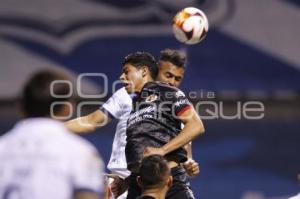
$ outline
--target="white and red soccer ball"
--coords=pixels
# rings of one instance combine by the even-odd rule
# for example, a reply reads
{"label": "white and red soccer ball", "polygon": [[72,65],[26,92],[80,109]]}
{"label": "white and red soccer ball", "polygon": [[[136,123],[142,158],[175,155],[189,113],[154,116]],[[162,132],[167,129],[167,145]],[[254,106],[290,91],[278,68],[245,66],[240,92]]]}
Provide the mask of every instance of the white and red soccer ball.
{"label": "white and red soccer ball", "polygon": [[208,31],[209,26],[207,18],[205,14],[200,10],[196,8],[192,7],[188,7],[178,12],[175,16],[173,20],[173,33],[177,40],[186,44],[195,44],[199,42],[204,39]]}

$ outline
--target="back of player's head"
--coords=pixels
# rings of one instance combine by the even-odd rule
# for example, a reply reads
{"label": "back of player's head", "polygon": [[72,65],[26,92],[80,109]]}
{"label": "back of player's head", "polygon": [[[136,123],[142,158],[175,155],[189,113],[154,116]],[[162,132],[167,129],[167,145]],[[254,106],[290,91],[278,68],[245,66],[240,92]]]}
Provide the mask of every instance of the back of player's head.
{"label": "back of player's head", "polygon": [[[69,76],[66,72],[62,71],[54,70],[45,70],[38,72],[31,77],[26,83],[23,90],[20,103],[21,101],[22,110],[26,117],[49,117],[51,112],[51,104],[55,102],[67,101],[71,100],[67,97],[56,98],[53,94],[59,96],[68,95],[70,92],[70,88],[69,84],[65,83],[61,83],[53,84],[52,89],[53,92],[51,92],[51,83],[57,80],[70,80]],[[56,105],[54,111],[55,114],[59,112],[62,106],[63,105]]]}
{"label": "back of player's head", "polygon": [[165,49],[160,52],[160,56],[159,61],[164,61],[169,62],[177,66],[178,67],[186,68],[186,55],[183,53],[177,50],[167,49]]}
{"label": "back of player's head", "polygon": [[168,164],[166,160],[163,156],[159,155],[152,155],[143,159],[141,165],[139,173],[140,175],[138,179],[138,181],[141,187],[145,190],[145,189],[162,188],[167,184],[170,177],[170,168],[169,170]]}
{"label": "back of player's head", "polygon": [[122,65],[130,64],[137,68],[141,68],[145,66],[147,67],[150,73],[152,79],[155,79],[158,73],[158,69],[155,58],[149,53],[147,52],[141,52],[137,51],[139,52],[132,53],[126,56],[123,61]]}

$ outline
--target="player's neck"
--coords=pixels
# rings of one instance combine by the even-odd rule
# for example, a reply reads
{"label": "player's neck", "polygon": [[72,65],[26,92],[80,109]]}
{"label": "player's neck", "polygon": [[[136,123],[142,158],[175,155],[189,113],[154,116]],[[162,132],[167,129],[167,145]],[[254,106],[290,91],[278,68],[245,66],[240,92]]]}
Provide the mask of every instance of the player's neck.
{"label": "player's neck", "polygon": [[164,189],[152,189],[144,190],[144,193],[143,191],[142,196],[150,196],[156,199],[165,199],[166,194],[167,190],[167,188],[162,188]]}
{"label": "player's neck", "polygon": [[149,82],[153,82],[154,80],[150,77],[146,77],[148,78],[145,78],[140,86],[137,90],[136,92],[138,92],[138,93],[142,91],[145,85]]}

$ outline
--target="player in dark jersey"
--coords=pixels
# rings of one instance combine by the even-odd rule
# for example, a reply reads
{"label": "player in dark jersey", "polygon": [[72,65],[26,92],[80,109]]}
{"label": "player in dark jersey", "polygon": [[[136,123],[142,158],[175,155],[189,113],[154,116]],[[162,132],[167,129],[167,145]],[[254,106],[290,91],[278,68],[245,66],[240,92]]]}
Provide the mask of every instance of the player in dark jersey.
{"label": "player in dark jersey", "polygon": [[[137,52],[129,55],[124,59],[123,66],[123,72],[120,78],[124,83],[125,88],[128,92],[137,94],[133,101],[133,108],[127,124],[127,135],[126,156],[128,168],[132,173],[132,180],[130,180],[129,192],[127,198],[134,198],[140,195],[140,191],[136,183],[135,178],[139,171],[140,162],[144,156],[148,156],[154,154],[164,155],[168,161],[171,171],[175,184],[171,187],[172,191],[167,198],[195,198],[186,184],[184,169],[179,165],[187,160],[186,151],[181,148],[200,134],[204,132],[204,128],[202,122],[189,101],[185,96],[183,92],[176,88],[169,85],[153,81],[156,77],[158,70],[153,56],[148,53]],[[181,122],[185,125],[181,131]]]}
{"label": "player in dark jersey", "polygon": [[[164,82],[169,84],[178,88],[183,80],[186,68],[186,55],[183,53],[179,51],[171,49],[165,49],[160,52],[160,57],[158,61],[158,65],[159,71],[158,75],[156,79],[158,81]],[[192,150],[192,141],[183,147],[187,150],[188,159],[183,165],[188,175],[194,177],[194,176],[198,176],[200,172],[199,164],[193,159]]]}

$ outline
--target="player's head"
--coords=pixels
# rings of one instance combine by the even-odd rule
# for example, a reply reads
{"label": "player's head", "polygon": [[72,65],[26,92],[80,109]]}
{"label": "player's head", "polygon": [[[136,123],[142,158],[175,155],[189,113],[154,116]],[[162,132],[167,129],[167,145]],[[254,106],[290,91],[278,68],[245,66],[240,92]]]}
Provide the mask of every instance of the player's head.
{"label": "player's head", "polygon": [[150,155],[152,156],[145,157],[142,161],[139,173],[141,174],[137,177],[138,184],[142,187],[141,188],[144,190],[154,189],[159,190],[164,190],[166,191],[172,184],[172,178],[168,164],[166,160],[163,156],[159,155]]}
{"label": "player's head", "polygon": [[122,64],[123,66],[122,73],[120,77],[124,84],[125,89],[130,93],[136,92],[141,90],[145,83],[152,81],[156,78],[158,71],[157,65],[155,59],[150,53],[144,52],[136,52],[126,56]]}
{"label": "player's head", "polygon": [[158,63],[159,71],[157,78],[158,81],[164,82],[176,87],[179,87],[184,75],[185,69],[186,60],[186,56],[182,53],[176,50],[169,49],[165,49],[161,51],[160,58]]}
{"label": "player's head", "polygon": [[[54,70],[43,70],[33,75],[27,82],[24,87],[22,94],[20,103],[23,113],[25,117],[51,117],[51,105],[55,102],[67,102],[71,100],[69,97],[56,98],[53,94],[61,96],[65,95],[65,96],[69,94],[71,89],[67,83],[57,83],[52,86],[53,92],[51,92],[51,83],[57,80],[70,80],[69,76],[66,72],[62,71]],[[53,106],[52,113],[56,116],[64,116],[69,114],[70,107],[66,105],[61,104]]]}

